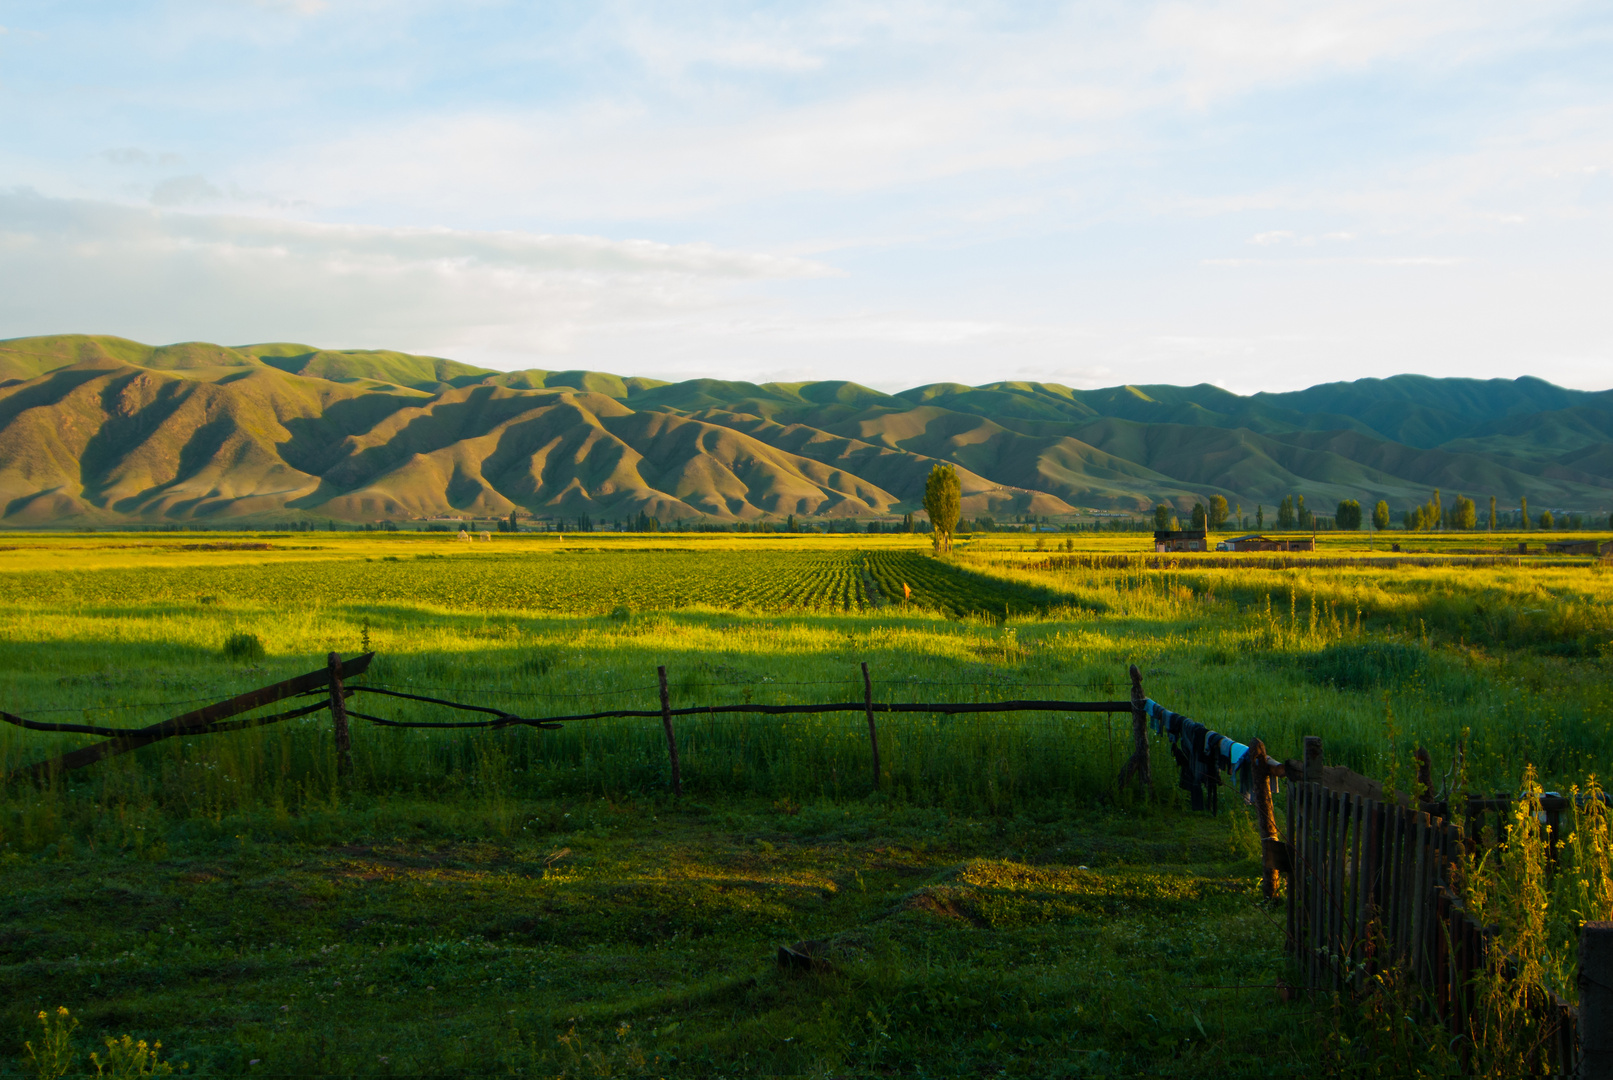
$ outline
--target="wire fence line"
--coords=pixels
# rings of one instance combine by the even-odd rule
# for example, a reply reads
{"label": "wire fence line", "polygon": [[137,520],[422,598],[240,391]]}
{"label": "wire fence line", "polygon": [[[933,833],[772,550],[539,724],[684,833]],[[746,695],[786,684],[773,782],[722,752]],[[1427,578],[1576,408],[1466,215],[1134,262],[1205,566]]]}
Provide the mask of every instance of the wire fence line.
{"label": "wire fence line", "polygon": [[[332,652],[326,669],[253,691],[162,722],[132,729],[32,720],[0,710],[0,722],[36,732],[100,736],[108,741],[67,752],[13,774],[46,779],[175,735],[194,736],[265,725],[330,710],[335,725],[340,773],[350,761],[348,717],[386,728],[455,729],[499,729],[517,726],[553,731],[569,724],[610,719],[661,720],[666,736],[674,790],[682,790],[673,718],[735,719],[752,716],[786,717],[838,713],[862,713],[867,718],[877,786],[879,782],[877,715],[920,714],[947,716],[1028,712],[1131,714],[1134,729],[1142,730],[1141,693],[1134,667],[1132,697],[1122,700],[1083,701],[1025,698],[978,700],[980,690],[1003,690],[1003,684],[962,680],[923,680],[895,683],[887,692],[921,684],[976,690],[975,701],[875,701],[867,663],[861,665],[863,700],[780,703],[748,700],[673,707],[664,666],[657,669],[656,686],[632,686],[606,691],[565,694],[512,693],[499,688],[428,687],[414,684],[354,682],[369,670],[373,652],[344,662]],[[462,697],[468,693],[486,700],[516,696],[552,701],[583,700],[659,691],[659,708],[610,708],[528,717],[494,704],[479,704],[415,692],[429,689]],[[473,720],[404,720],[351,709],[349,699],[360,693],[486,716]],[[845,679],[688,683],[681,690],[800,686],[848,686]],[[230,722],[232,718],[286,698],[323,696],[326,700],[288,712]],[[1018,686],[1056,688],[1079,686],[1114,687],[1111,681],[1096,683],[1025,683]]]}
{"label": "wire fence line", "polygon": [[[514,697],[547,700],[579,700],[653,692],[657,689],[656,683],[596,691],[521,690],[432,685],[405,682],[365,684],[371,686],[477,695],[485,697]],[[1001,680],[935,680],[899,678],[888,681],[887,685],[989,689],[1007,686],[1069,689],[1114,690],[1118,685],[1114,680],[1075,682],[1067,681],[1033,682],[1005,678]],[[36,715],[107,713],[172,708],[215,701],[225,688],[217,688],[209,696],[174,700],[96,705],[29,708],[29,712]],[[775,687],[841,686],[857,681],[853,674],[845,679],[806,680],[776,680],[761,676],[754,680],[680,682],[679,690]]]}

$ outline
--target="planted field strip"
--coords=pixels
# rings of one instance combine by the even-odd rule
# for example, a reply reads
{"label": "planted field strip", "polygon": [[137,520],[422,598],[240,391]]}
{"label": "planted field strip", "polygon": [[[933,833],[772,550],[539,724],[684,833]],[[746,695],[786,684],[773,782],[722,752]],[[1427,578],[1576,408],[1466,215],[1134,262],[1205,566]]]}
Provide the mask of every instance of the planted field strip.
{"label": "planted field strip", "polygon": [[280,606],[302,604],[315,595],[328,603],[417,604],[465,610],[529,610],[583,614],[608,612],[620,606],[641,610],[704,608],[840,612],[861,610],[869,604],[861,583],[861,555],[856,552],[758,550],[738,559],[724,551],[498,551],[464,545],[443,553],[373,559],[353,558],[178,568],[115,568],[47,574],[0,573],[0,603],[110,606],[231,602]]}
{"label": "planted field strip", "polygon": [[[740,559],[725,551],[528,551],[508,553],[463,547],[448,552],[376,559],[347,558],[221,566],[115,568],[47,574],[0,573],[0,604],[111,606],[232,602],[281,606],[302,603],[316,595],[327,603],[420,604],[464,610],[525,610],[597,615],[621,607],[638,610],[717,609],[829,613],[862,611],[877,605],[866,584],[871,580],[885,601],[958,617],[1042,611],[1059,600],[1055,593],[990,578],[916,552],[757,550]],[[911,601],[904,601],[903,583],[912,589]]]}

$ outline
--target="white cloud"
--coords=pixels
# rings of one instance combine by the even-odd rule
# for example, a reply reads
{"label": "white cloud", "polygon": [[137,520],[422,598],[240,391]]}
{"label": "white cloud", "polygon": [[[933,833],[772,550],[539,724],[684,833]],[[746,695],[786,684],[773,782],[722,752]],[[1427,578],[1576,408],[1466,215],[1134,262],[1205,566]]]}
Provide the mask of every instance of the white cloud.
{"label": "white cloud", "polygon": [[1357,257],[1300,257],[1285,259],[1230,258],[1208,258],[1200,260],[1201,265],[1230,267],[1253,266],[1437,266],[1456,266],[1468,261],[1460,257],[1448,256],[1361,256]]}
{"label": "white cloud", "polygon": [[754,282],[835,274],[827,265],[795,257],[730,250],[706,244],[674,244],[584,236],[321,224],[268,218],[164,212],[101,202],[49,199],[26,191],[0,195],[0,276],[12,284],[0,297],[0,324],[22,334],[92,326],[146,340],[292,338],[353,346],[385,340],[503,356],[529,364],[542,355],[564,354],[636,328],[746,301],[733,291]]}
{"label": "white cloud", "polygon": [[154,186],[151,193],[151,202],[157,206],[168,207],[184,206],[216,201],[223,198],[224,193],[199,174],[167,177]]}

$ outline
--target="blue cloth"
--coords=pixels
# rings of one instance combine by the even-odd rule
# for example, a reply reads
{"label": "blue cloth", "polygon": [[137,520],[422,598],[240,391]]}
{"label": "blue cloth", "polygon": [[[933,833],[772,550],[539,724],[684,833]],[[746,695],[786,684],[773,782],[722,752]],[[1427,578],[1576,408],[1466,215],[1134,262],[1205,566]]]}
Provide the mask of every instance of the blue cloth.
{"label": "blue cloth", "polygon": [[1253,787],[1252,764],[1248,746],[1204,727],[1190,718],[1167,709],[1151,699],[1144,699],[1143,708],[1156,735],[1167,737],[1182,773],[1180,786],[1192,794],[1192,804],[1195,809],[1204,809],[1203,785],[1210,786],[1210,807],[1214,808],[1216,801],[1215,789],[1220,783],[1217,770],[1228,773],[1240,794],[1249,795]]}

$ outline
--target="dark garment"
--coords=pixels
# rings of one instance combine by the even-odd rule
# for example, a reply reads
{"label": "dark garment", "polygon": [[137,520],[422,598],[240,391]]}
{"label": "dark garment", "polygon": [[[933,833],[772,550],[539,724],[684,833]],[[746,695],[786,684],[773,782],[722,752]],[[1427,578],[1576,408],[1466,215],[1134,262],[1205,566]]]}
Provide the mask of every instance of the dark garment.
{"label": "dark garment", "polygon": [[1225,750],[1238,744],[1187,717],[1166,709],[1149,699],[1145,704],[1145,713],[1151,720],[1155,733],[1169,737],[1171,750],[1179,770],[1179,787],[1189,793],[1191,809],[1218,812],[1218,789],[1223,784],[1218,770],[1229,767]]}

